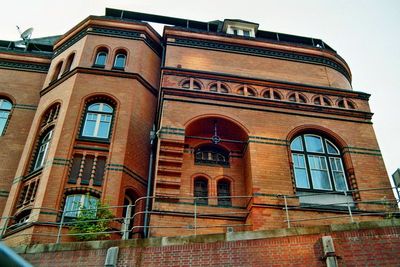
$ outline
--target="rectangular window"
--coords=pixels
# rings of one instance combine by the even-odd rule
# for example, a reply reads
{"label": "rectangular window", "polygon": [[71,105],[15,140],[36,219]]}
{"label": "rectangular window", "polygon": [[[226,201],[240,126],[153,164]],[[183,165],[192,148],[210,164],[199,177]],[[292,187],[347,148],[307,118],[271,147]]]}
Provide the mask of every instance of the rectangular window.
{"label": "rectangular window", "polygon": [[319,156],[309,155],[308,158],[313,186],[314,189],[331,190],[332,188],[330,181],[329,176],[327,165],[326,158],[322,156]]}
{"label": "rectangular window", "polygon": [[305,159],[304,155],[300,154],[293,154],[294,171],[295,173],[296,187],[301,188],[310,188],[306,166]]}
{"label": "rectangular window", "polygon": [[250,31],[248,30],[243,30],[243,36],[249,37],[250,35]]}
{"label": "rectangular window", "polygon": [[345,178],[344,170],[343,169],[342,160],[339,158],[330,157],[329,159],[331,166],[332,172],[334,177],[335,187],[337,191],[347,191],[347,184]]}

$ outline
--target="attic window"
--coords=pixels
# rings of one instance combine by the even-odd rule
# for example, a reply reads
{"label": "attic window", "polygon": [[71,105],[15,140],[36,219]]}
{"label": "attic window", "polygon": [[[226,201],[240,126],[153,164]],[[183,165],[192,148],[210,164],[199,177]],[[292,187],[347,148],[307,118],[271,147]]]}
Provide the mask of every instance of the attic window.
{"label": "attic window", "polygon": [[251,37],[255,37],[259,25],[255,23],[236,19],[227,19],[225,20],[224,21],[222,31],[228,34],[237,35],[235,36]]}

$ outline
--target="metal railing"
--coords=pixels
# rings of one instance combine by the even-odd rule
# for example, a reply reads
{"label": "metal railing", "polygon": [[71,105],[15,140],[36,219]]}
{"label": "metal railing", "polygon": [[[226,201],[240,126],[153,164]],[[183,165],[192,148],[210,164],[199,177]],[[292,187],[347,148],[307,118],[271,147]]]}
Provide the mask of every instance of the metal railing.
{"label": "metal railing", "polygon": [[[398,200],[383,197],[381,191],[386,190],[391,197],[394,195],[389,193],[392,188],[376,188],[370,189],[350,190],[341,194],[343,197],[338,201],[330,203],[303,203],[304,198],[311,198],[326,197],[330,195],[338,195],[338,192],[306,193],[299,195],[267,195],[275,200],[275,204],[271,204],[260,195],[246,196],[207,197],[207,206],[198,201],[205,197],[142,197],[137,199],[134,204],[117,206],[107,206],[94,209],[80,209],[64,211],[51,208],[32,208],[27,219],[17,222],[15,217],[1,217],[4,226],[0,230],[0,239],[11,238],[36,235],[51,238],[58,244],[64,238],[87,235],[114,235],[113,238],[127,239],[133,234],[140,233],[145,229],[154,231],[161,230],[181,230],[178,234],[196,235],[200,232],[205,234],[210,228],[214,232],[223,232],[230,227],[235,228],[241,231],[253,225],[245,223],[250,212],[251,202],[261,203],[273,208],[282,209],[283,224],[290,228],[295,223],[303,223],[309,221],[317,221],[348,218],[349,222],[354,223],[357,216],[380,216],[386,217],[399,216]],[[67,230],[80,222],[89,223],[109,222],[110,227],[107,231],[92,233],[73,233]],[[110,218],[89,218],[77,221],[67,215],[87,211],[97,211],[102,208],[109,209],[114,214],[120,215]],[[143,225],[143,217],[153,215],[173,216],[178,215],[185,219],[168,223],[164,220],[150,225]],[[36,233],[22,231],[32,224],[49,226],[55,228],[46,232]],[[354,200],[351,196],[356,193],[361,194],[369,193],[368,200]],[[139,210],[144,208],[143,202],[149,199],[154,203],[151,211]],[[220,199],[226,200],[219,203],[232,203],[231,207],[218,205]],[[129,216],[122,216],[123,211],[135,211]],[[375,192],[379,192],[379,198],[372,198]],[[305,217],[303,212],[308,212],[306,216],[314,212],[313,216]],[[362,209],[357,207],[363,205],[367,208]],[[322,216],[314,216],[322,212]]]}
{"label": "metal railing", "polygon": [[[355,217],[362,216],[379,216],[389,218],[400,216],[399,205],[399,199],[390,199],[385,196],[378,198],[370,198],[370,195],[367,200],[353,200],[353,194],[370,193],[378,192],[382,196],[382,191],[387,191],[389,196],[393,197],[394,195],[392,191],[395,187],[387,187],[383,188],[359,189],[339,192],[307,193],[293,196],[281,195],[279,197],[284,199],[284,207],[282,208],[285,212],[285,221],[287,228],[291,228],[291,224],[297,222],[317,221],[343,218],[347,217],[350,223],[355,223]],[[325,197],[331,195],[340,195],[344,196],[341,201],[328,203],[301,203],[301,197]],[[340,215],[333,215],[304,218],[304,214],[298,213],[298,211],[304,212],[304,210],[323,212],[328,212],[343,213]],[[300,201],[300,205],[289,205],[288,202],[293,199]],[[366,209],[356,208],[363,205],[368,207]],[[294,217],[299,214],[301,216]]]}

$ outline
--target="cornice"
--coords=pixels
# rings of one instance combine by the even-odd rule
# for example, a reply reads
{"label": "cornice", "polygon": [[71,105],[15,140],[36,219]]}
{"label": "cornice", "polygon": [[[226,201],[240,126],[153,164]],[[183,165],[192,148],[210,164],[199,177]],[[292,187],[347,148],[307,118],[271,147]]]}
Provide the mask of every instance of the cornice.
{"label": "cornice", "polygon": [[330,95],[334,95],[344,97],[351,97],[360,99],[365,100],[369,100],[370,94],[364,92],[338,88],[332,87],[328,87],[299,83],[284,81],[280,80],[264,79],[253,77],[233,75],[231,74],[203,71],[189,69],[169,67],[163,67],[162,70],[162,75],[172,75],[193,78],[216,80],[223,82],[230,82],[248,84],[266,87],[272,87],[279,88],[287,90],[305,91],[319,94],[320,93],[325,93]]}
{"label": "cornice", "polygon": [[236,44],[217,41],[203,40],[191,38],[184,38],[177,36],[176,37],[167,39],[167,45],[187,47],[227,52],[231,53],[244,54],[253,56],[264,57],[287,60],[311,64],[320,65],[336,70],[345,76],[351,84],[351,73],[343,65],[332,59],[322,56],[313,55],[291,51],[280,50],[242,44]]}
{"label": "cornice", "polygon": [[40,92],[41,97],[49,92],[65,81],[67,79],[74,75],[79,73],[95,75],[104,76],[109,76],[123,78],[134,79],[138,81],[155,96],[159,95],[158,94],[158,90],[154,87],[142,76],[138,73],[134,73],[114,70],[109,70],[89,68],[77,67],[62,76],[62,77],[55,81],[50,83],[47,87],[43,88]]}
{"label": "cornice", "polygon": [[6,69],[10,69],[23,71],[36,72],[43,73],[47,73],[50,65],[51,64],[37,63],[24,62],[18,61],[6,60],[0,59],[0,68]]}
{"label": "cornice", "polygon": [[120,29],[108,27],[101,27],[93,25],[87,25],[87,27],[76,33],[66,41],[56,48],[53,55],[53,58],[57,57],[57,56],[87,35],[94,35],[112,37],[122,38],[126,39],[143,41],[146,45],[150,48],[159,56],[161,56],[161,45],[154,41],[151,36],[148,35],[145,31],[137,30]]}
{"label": "cornice", "polygon": [[[202,92],[179,88],[162,88],[163,99],[195,103],[215,105],[209,101],[214,100],[218,102],[214,104],[220,106],[225,106],[234,108],[249,109],[297,115],[347,121],[363,123],[371,123],[371,120],[373,113],[355,110],[346,110],[333,107],[319,106],[312,105],[279,100],[274,100],[236,95],[203,91]],[[174,96],[179,97],[190,98],[190,100],[182,99],[175,99],[168,96]],[[322,116],[318,114],[334,115],[335,116],[348,117],[348,118]],[[256,106],[266,107],[262,110]],[[247,107],[242,104],[253,105]],[[203,100],[207,102],[201,102],[200,100]],[[240,103],[240,107],[236,105]],[[283,111],[285,109],[291,111]],[[308,114],[301,112],[309,112]],[[280,109],[282,110],[277,110],[276,108]],[[311,113],[316,113],[315,115]]]}

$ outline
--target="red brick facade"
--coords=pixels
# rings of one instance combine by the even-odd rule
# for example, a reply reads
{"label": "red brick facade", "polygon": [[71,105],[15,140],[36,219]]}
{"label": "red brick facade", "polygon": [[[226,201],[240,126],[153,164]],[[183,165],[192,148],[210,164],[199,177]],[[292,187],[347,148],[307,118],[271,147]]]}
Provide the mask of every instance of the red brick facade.
{"label": "red brick facade", "polygon": [[[349,218],[341,218],[346,202],[351,206],[355,215],[374,211],[374,217],[355,216],[353,220],[381,219],[386,207],[382,201],[392,200],[393,196],[372,125],[367,93],[352,91],[350,70],[345,61],[331,48],[321,40],[285,35],[275,40],[269,32],[255,31],[248,36],[231,35],[229,21],[204,23],[187,21],[187,27],[181,27],[184,20],[175,21],[176,26],[166,26],[161,37],[147,22],[145,14],[108,9],[105,17],[90,16],[61,37],[45,52],[5,47],[0,48],[0,98],[12,102],[13,108],[7,118],[7,125],[0,139],[0,210],[3,214],[2,227],[9,244],[49,242],[55,238],[23,234],[44,232],[56,235],[58,224],[75,197],[83,201],[87,194],[117,208],[112,210],[120,220],[113,226],[120,230],[127,211],[122,206],[137,202],[132,214],[137,213],[129,226],[133,234],[152,236],[191,235],[194,226],[198,234],[226,232],[231,226],[234,231],[274,229],[287,226],[284,195],[288,205],[293,226],[302,226],[348,222]],[[322,142],[325,154],[308,154],[292,151],[290,145],[299,136],[313,136]],[[309,185],[299,185],[298,167],[293,159],[295,152],[307,160],[306,172]],[[343,207],[326,207],[326,199],[336,199]],[[327,179],[323,188],[317,188],[318,179]],[[164,24],[173,24],[167,18],[156,16],[155,20],[164,20]],[[316,169],[311,160],[318,160],[322,165]],[[152,127],[155,144],[149,144]],[[235,25],[248,26],[253,24],[239,21]],[[148,217],[142,213],[147,207],[150,212]],[[336,152],[328,152],[329,143]],[[47,144],[45,134],[52,136]],[[319,197],[303,195],[319,193]],[[345,189],[338,189],[340,181]],[[152,198],[146,204],[145,196]],[[384,190],[364,191],[379,188]]]}

